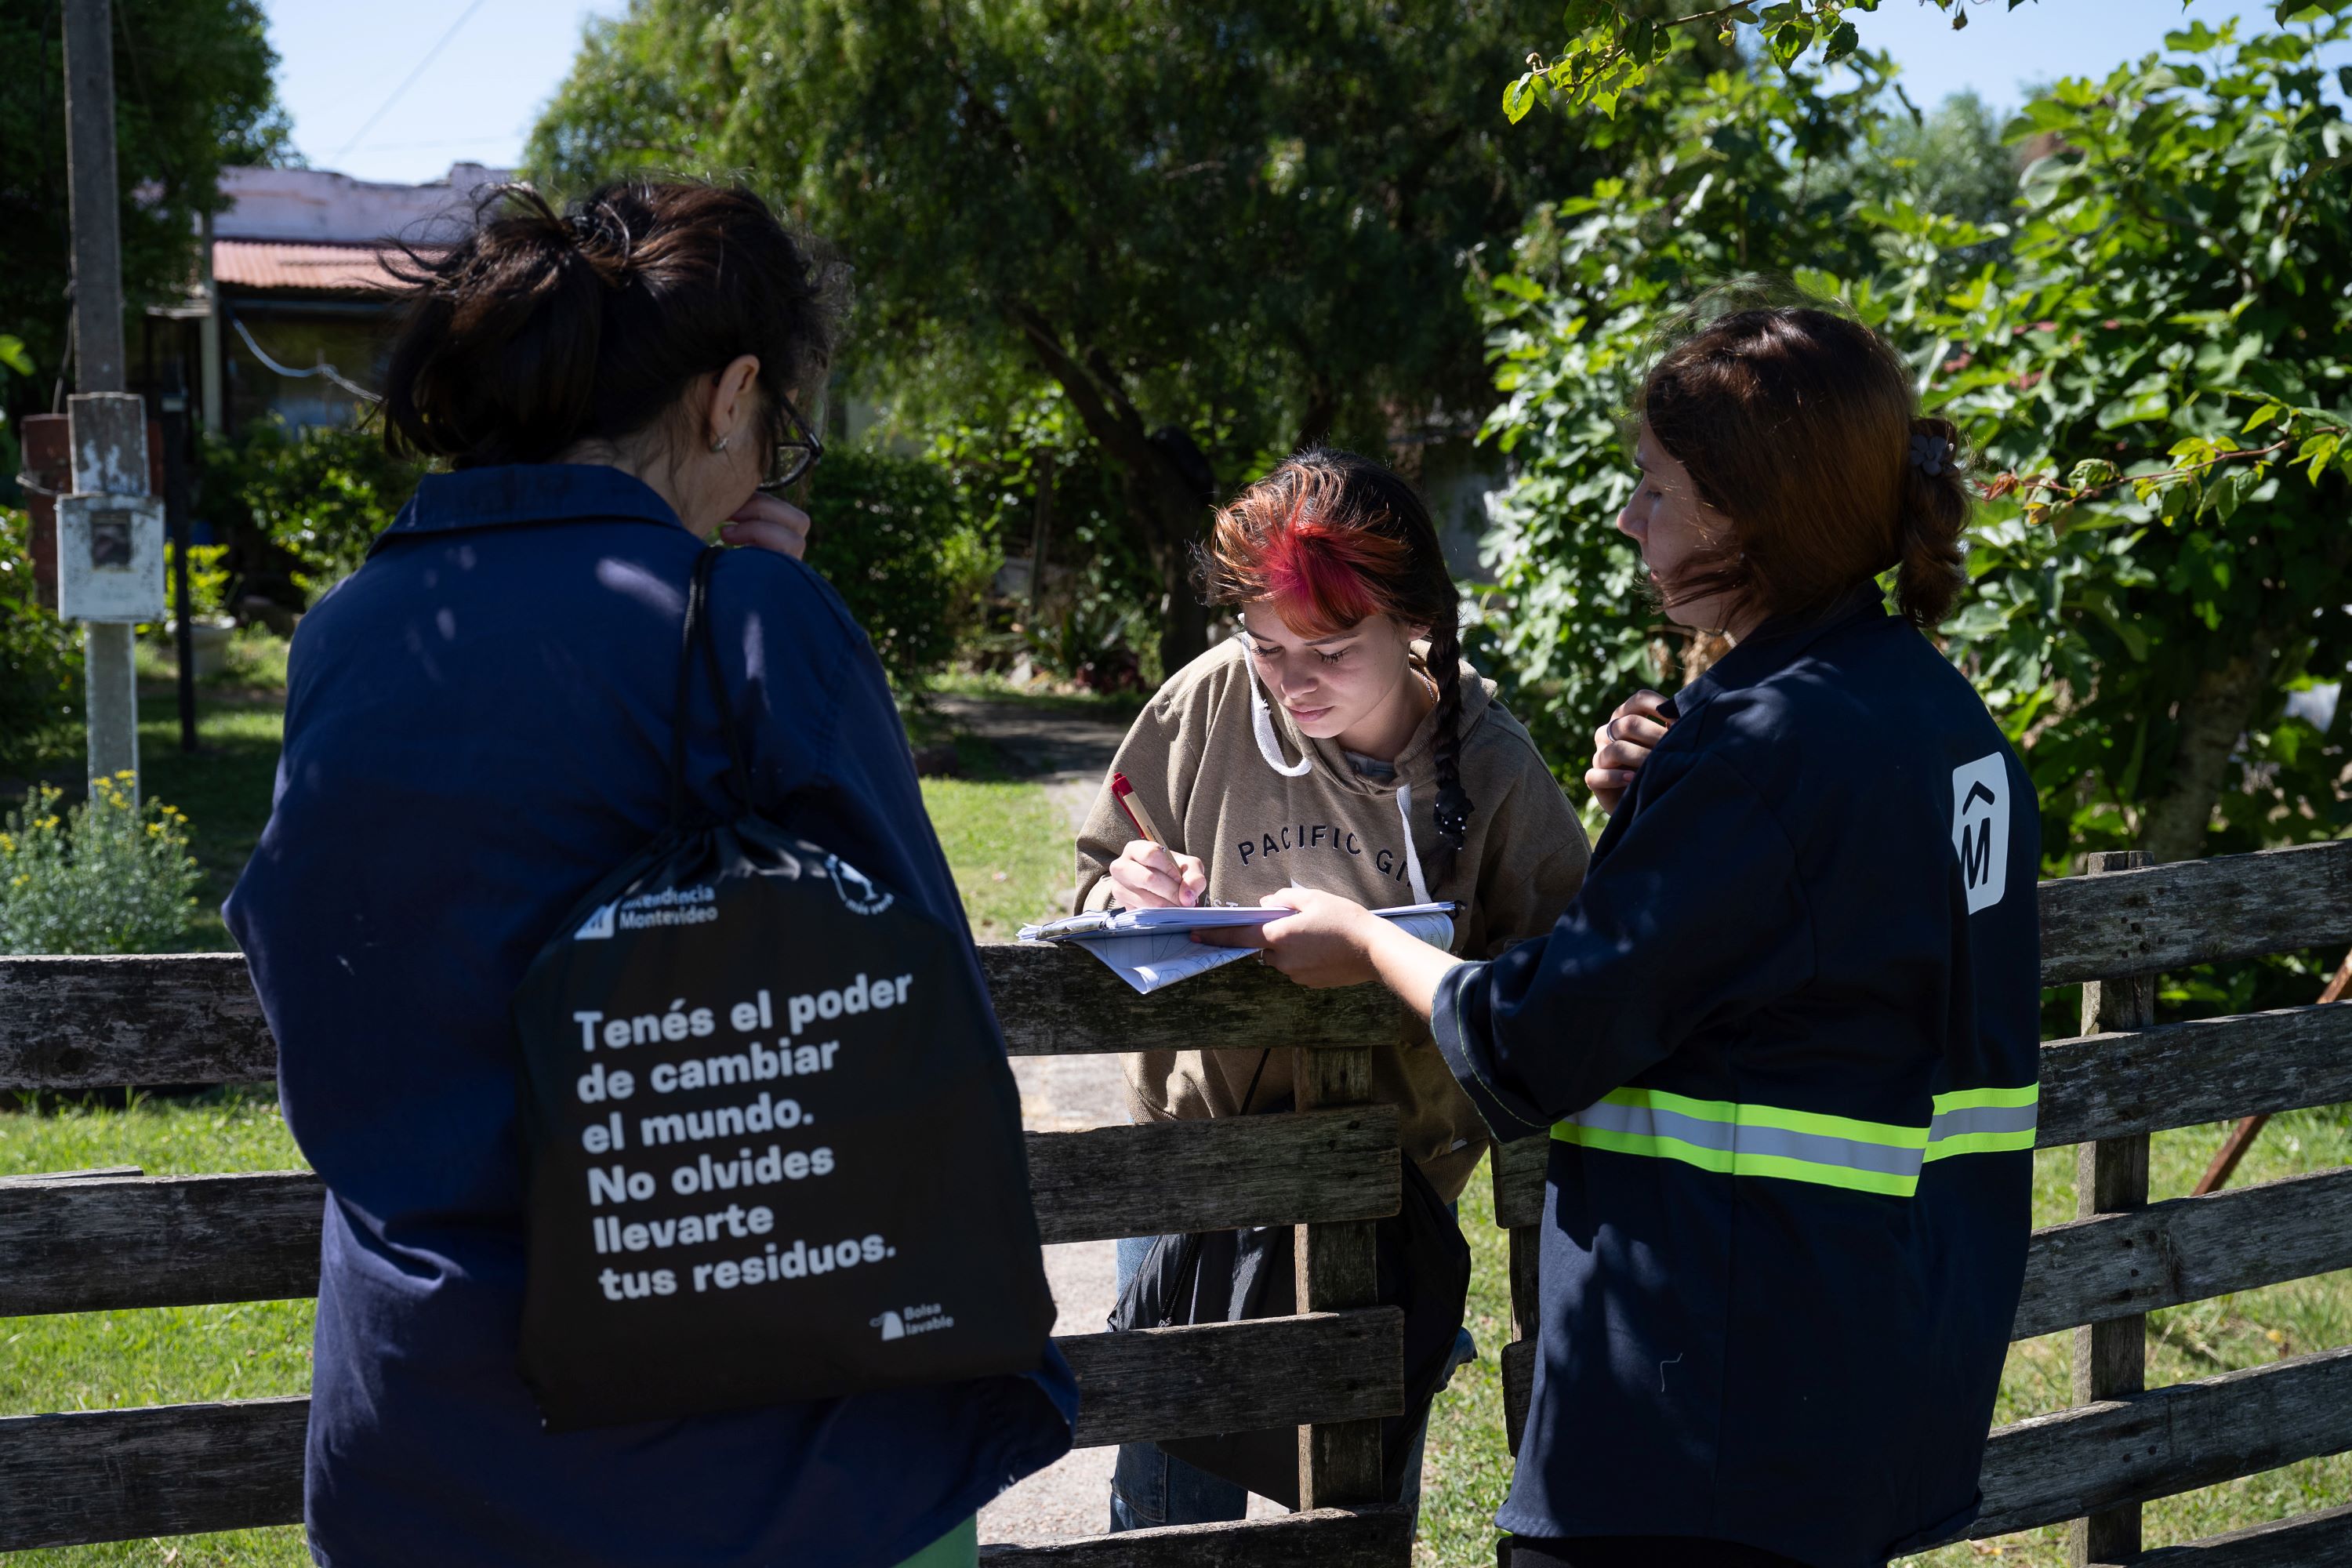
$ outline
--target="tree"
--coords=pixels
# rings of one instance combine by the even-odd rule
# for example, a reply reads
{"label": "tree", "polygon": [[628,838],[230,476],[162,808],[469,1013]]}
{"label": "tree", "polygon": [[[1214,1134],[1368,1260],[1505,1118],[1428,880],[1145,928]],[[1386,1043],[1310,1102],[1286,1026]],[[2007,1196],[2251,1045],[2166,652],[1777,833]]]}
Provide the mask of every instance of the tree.
{"label": "tree", "polygon": [[[291,155],[289,121],[276,99],[271,75],[277,64],[259,0],[114,0],[117,154],[121,205],[121,259],[125,297],[131,309],[179,295],[195,272],[198,216],[222,207],[217,174],[224,165],[288,161]],[[22,339],[35,371],[0,388],[12,416],[44,407],[65,363],[70,272],[62,64],[58,0],[0,0],[0,142],[10,153],[0,172],[0,328]]]}
{"label": "tree", "polygon": [[2352,126],[2326,94],[2320,51],[2352,36],[2344,0],[2295,8],[2309,25],[2252,34],[2194,23],[2168,37],[2168,53],[2118,68],[2104,81],[2063,80],[2029,105],[2013,135],[2053,149],[2025,173],[2011,264],[1987,268],[1957,287],[1910,288],[1937,241],[1914,210],[1882,215],[1914,271],[1875,298],[1934,375],[1930,400],[1967,428],[1998,477],[1972,567],[1976,595],[1949,627],[1956,652],[2021,738],[2049,813],[2078,847],[2137,843],[2165,861],[2201,855],[2217,822],[2228,850],[2337,834],[2349,825],[2341,715],[2328,735],[2284,711],[2292,688],[2341,679],[2352,657],[2351,487],[2352,182],[2345,178]]}
{"label": "tree", "polygon": [[1056,384],[1097,448],[1120,472],[1134,534],[1161,584],[1161,657],[1171,669],[1203,644],[1206,622],[1185,581],[1211,494],[1302,443],[1331,437],[1378,448],[1398,423],[1481,402],[1480,329],[1460,287],[1468,252],[1517,229],[1532,195],[1559,186],[1582,167],[1582,132],[1564,121],[1512,132],[1492,115],[1492,83],[1552,8],[1527,0],[1202,4],[1181,0],[1112,5],[918,0],[879,8],[837,0],[757,0],[720,13],[686,0],[640,0],[622,22],[595,27],[530,148],[534,168],[572,187],[624,166],[750,172],[846,252],[859,276],[861,351],[892,370],[920,365],[937,385],[1001,385],[1016,361]]}
{"label": "tree", "polygon": [[[1843,62],[1859,53],[1859,32],[1844,13],[1875,11],[1882,0],[1730,0],[1692,11],[1624,0],[1570,0],[1565,11],[1566,43],[1548,63],[1539,50],[1527,55],[1527,69],[1504,88],[1503,108],[1515,123],[1541,103],[1569,112],[1591,110],[1613,118],[1626,100],[1637,100],[1656,68],[1695,37],[1713,35],[1729,47],[1742,25],[1753,26],[1765,52],[1784,69],[1818,50],[1824,64]],[[1955,31],[1969,26],[1969,0],[1931,0],[1950,16]],[[2299,0],[2281,0],[2282,18]],[[2027,0],[2006,0],[2005,9],[2014,10]]]}
{"label": "tree", "polygon": [[1580,773],[1591,731],[1633,687],[1674,679],[1677,643],[1650,599],[1639,554],[1612,525],[1633,481],[1623,421],[1664,328],[1699,295],[1732,278],[1825,268],[1866,274],[1876,265],[1866,230],[1856,220],[1855,171],[1876,163],[1874,139],[1887,124],[1878,91],[1885,62],[1860,56],[1855,85],[1832,92],[1813,72],[1731,68],[1706,72],[1694,64],[1695,40],[1684,36],[1668,65],[1686,84],[1646,100],[1657,117],[1634,136],[1621,170],[1538,212],[1480,293],[1491,324],[1496,385],[1506,400],[1488,416],[1484,434],[1512,461],[1517,478],[1497,500],[1488,550],[1501,592],[1488,602],[1480,636],[1496,647],[1491,671],[1514,685],[1514,708],[1562,773]]}
{"label": "tree", "polygon": [[2250,36],[2194,24],[2103,81],[2063,80],[2031,102],[2009,138],[2042,151],[2000,225],[1939,211],[1926,163],[1865,174],[1876,153],[1846,152],[1824,179],[1805,139],[1824,111],[1874,150],[1910,136],[1880,101],[1832,109],[1811,88],[1722,84],[1676,110],[1684,139],[1533,226],[1515,272],[1495,279],[1498,383],[1510,397],[1489,423],[1522,467],[1503,508],[1504,647],[1535,685],[1535,725],[1562,756],[1658,655],[1632,559],[1606,529],[1626,483],[1616,418],[1663,318],[1706,285],[1756,267],[1782,270],[1882,328],[1917,366],[1927,404],[1961,425],[1990,481],[1969,562],[1972,589],[1943,637],[2021,749],[2040,791],[2053,869],[2080,849],[2141,845],[2166,860],[2336,835],[2351,826],[2343,712],[2326,732],[2286,711],[2292,689],[2343,678],[2352,649],[2352,533],[2345,530],[2352,361],[2352,184],[2342,177],[2352,130],[2326,92],[2319,53],[2350,35],[2339,1],[2302,10],[2309,24]]}

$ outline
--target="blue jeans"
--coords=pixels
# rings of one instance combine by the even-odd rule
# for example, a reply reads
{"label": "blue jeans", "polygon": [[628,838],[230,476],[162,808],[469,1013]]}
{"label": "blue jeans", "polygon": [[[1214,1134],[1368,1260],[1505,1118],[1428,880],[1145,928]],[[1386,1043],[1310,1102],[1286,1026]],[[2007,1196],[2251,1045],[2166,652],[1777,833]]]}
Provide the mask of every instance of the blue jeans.
{"label": "blue jeans", "polygon": [[[1150,1441],[1121,1444],[1113,1474],[1109,1505],[1109,1531],[1115,1532],[1160,1526],[1238,1521],[1246,1517],[1248,1495],[1244,1488],[1169,1456]],[[1417,1510],[1426,1436],[1426,1415],[1410,1439],[1410,1453],[1403,1479],[1402,1500]],[[1117,1245],[1118,1289],[1122,1294],[1157,1237],[1122,1238]],[[1475,1343],[1465,1327],[1458,1331],[1454,1354],[1439,1387],[1442,1392],[1455,1368],[1475,1360]]]}

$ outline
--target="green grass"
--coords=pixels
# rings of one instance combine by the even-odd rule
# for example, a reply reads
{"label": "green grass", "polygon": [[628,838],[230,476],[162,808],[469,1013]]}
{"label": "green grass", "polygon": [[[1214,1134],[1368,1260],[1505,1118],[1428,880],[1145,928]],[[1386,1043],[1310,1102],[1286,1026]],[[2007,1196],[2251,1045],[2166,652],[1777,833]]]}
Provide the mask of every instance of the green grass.
{"label": "green grass", "polygon": [[[0,1414],[63,1411],[304,1393],[310,1385],[312,1302],[300,1300],[0,1320]],[[271,1096],[251,1091],[224,1089],[191,1100],[91,1102],[0,1112],[0,1175],[133,1163],[152,1175],[304,1167]],[[288,1528],[175,1540],[152,1540],[22,1553],[10,1563],[96,1568],[100,1564],[236,1564],[242,1568],[309,1563],[299,1528]]]}
{"label": "green grass", "polygon": [[1021,925],[1066,912],[1076,878],[1070,830],[1041,785],[1009,780],[926,778],[920,782],[926,807],[940,836],[977,942],[1010,942]]}
{"label": "green grass", "polygon": [[[151,642],[137,645],[143,685],[139,703],[139,750],[143,795],[176,805],[190,816],[193,853],[204,873],[184,951],[226,951],[233,947],[218,911],[256,844],[269,814],[283,728],[284,639],[249,628],[233,641],[229,672],[197,689],[197,752],[182,751],[176,696],[168,683],[172,665]],[[34,773],[79,794],[85,760],[79,728],[61,733],[53,748],[34,759]],[[22,796],[26,784],[10,780],[0,800],[9,805]]]}

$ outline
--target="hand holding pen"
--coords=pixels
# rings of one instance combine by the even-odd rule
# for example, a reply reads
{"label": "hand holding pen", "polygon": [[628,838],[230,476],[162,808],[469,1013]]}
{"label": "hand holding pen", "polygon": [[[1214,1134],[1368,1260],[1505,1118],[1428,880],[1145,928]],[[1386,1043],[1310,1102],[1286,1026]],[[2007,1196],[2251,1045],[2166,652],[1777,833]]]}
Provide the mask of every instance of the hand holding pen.
{"label": "hand holding pen", "polygon": [[1107,868],[1108,877],[1120,891],[1125,907],[1193,907],[1201,904],[1206,887],[1205,863],[1201,858],[1170,850],[1123,773],[1113,773],[1109,786],[1114,799],[1139,834]]}

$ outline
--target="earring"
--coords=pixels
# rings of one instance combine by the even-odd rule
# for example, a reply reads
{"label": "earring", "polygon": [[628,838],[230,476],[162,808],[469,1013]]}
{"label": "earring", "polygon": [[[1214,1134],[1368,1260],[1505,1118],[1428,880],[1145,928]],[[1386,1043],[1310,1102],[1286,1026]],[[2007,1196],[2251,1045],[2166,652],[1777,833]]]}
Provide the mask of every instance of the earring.
{"label": "earring", "polygon": [[710,449],[714,454],[724,452],[729,445],[730,437],[722,435],[710,443]]}

